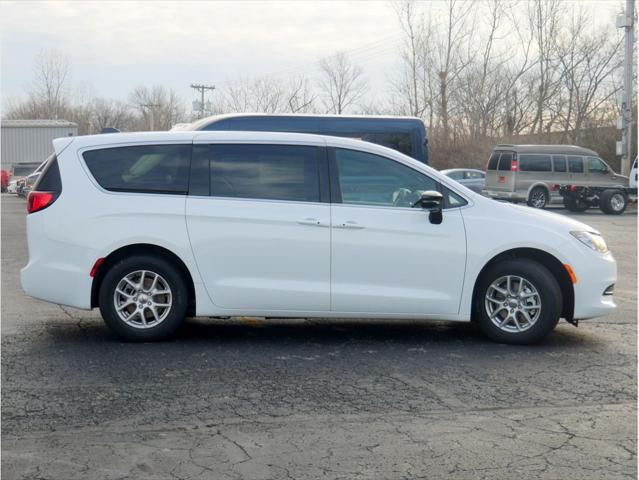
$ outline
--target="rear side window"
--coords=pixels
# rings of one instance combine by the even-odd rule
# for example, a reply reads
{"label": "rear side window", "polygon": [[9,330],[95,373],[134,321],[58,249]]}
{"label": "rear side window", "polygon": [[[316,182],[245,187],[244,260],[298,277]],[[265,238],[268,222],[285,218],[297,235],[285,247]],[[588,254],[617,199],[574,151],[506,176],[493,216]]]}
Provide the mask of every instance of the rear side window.
{"label": "rear side window", "polygon": [[191,152],[191,145],[143,145],[111,148],[87,151],[82,154],[88,168],[100,186],[109,191],[152,193],[186,194],[188,190],[188,182]]}
{"label": "rear side window", "polygon": [[499,152],[493,152],[490,158],[488,163],[487,170],[496,170],[497,168],[498,163],[500,154]]}
{"label": "rear side window", "polygon": [[519,167],[520,171],[543,172],[551,172],[551,159],[550,155],[536,154],[521,154],[519,157]]}
{"label": "rear side window", "polygon": [[500,171],[510,171],[511,169],[512,164],[513,156],[512,152],[502,152],[501,155],[499,162],[498,169]]}
{"label": "rear side window", "polygon": [[279,145],[212,145],[210,151],[210,190],[212,196],[223,197],[312,202],[320,202],[319,167],[319,148],[311,146]]}
{"label": "rear side window", "polygon": [[46,165],[38,180],[34,186],[34,190],[46,192],[55,192],[60,193],[62,189],[62,186],[59,168],[58,166],[57,157],[54,157],[49,160]]}
{"label": "rear side window", "polygon": [[566,157],[565,155],[554,155],[552,156],[553,164],[553,168],[555,172],[567,172]]}
{"label": "rear side window", "polygon": [[584,171],[583,161],[583,157],[579,156],[567,156],[569,167],[569,171],[573,173],[583,173]]}

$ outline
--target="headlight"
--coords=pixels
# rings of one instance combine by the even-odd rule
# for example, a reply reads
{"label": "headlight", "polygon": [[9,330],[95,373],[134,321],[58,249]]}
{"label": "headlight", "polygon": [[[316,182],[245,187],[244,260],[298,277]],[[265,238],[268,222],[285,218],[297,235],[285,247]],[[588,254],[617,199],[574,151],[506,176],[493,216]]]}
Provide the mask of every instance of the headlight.
{"label": "headlight", "polygon": [[598,234],[590,232],[584,231],[572,231],[569,233],[585,245],[592,249],[601,253],[605,253],[608,252],[608,248],[602,236]]}

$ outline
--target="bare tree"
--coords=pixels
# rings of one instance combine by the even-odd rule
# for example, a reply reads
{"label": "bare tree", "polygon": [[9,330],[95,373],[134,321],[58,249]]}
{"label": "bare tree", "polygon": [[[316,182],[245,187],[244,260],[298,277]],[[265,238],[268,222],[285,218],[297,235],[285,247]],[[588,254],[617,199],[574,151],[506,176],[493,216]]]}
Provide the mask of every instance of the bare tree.
{"label": "bare tree", "polygon": [[126,104],[122,102],[110,99],[101,98],[93,99],[92,106],[92,111],[91,124],[93,132],[98,133],[104,128],[109,127],[113,127],[123,131],[134,129],[134,117],[130,107]]}
{"label": "bare tree", "polygon": [[367,88],[367,84],[363,78],[363,72],[361,68],[351,62],[345,53],[341,52],[332,56],[321,59],[319,63],[320,69],[320,78],[318,84],[321,94],[321,99],[327,111],[331,113],[342,114],[363,96]]}
{"label": "bare tree", "polygon": [[39,105],[45,118],[55,119],[60,118],[63,111],[67,104],[67,96],[70,85],[70,67],[68,58],[55,50],[43,50],[37,55],[34,70],[34,83],[30,96],[35,104]]}
{"label": "bare tree", "polygon": [[135,128],[141,130],[146,130],[151,128],[151,116],[153,116],[154,129],[163,130],[168,130],[177,123],[184,121],[186,117],[185,112],[184,104],[174,90],[160,85],[156,85],[151,87],[139,86],[134,89],[130,96],[130,103],[139,113],[141,120]]}
{"label": "bare tree", "polygon": [[614,96],[618,89],[611,81],[612,74],[621,67],[620,49],[622,40],[613,38],[606,32],[593,32],[591,28],[592,22],[585,10],[580,8],[572,14],[569,25],[567,25],[556,46],[556,54],[562,73],[565,101],[560,114],[563,122],[563,140],[570,136],[572,143],[580,143],[585,121]]}
{"label": "bare tree", "polygon": [[[538,56],[537,65],[538,73],[536,78],[537,92],[535,96],[536,108],[535,116],[532,123],[531,131],[539,133],[550,131],[555,117],[544,115],[554,95],[558,93],[560,86],[560,80],[557,74],[556,61],[554,56],[557,40],[560,30],[560,22],[564,15],[564,8],[560,0],[533,0],[529,3],[528,16],[529,24],[534,36]],[[544,126],[545,119],[549,120]]]}
{"label": "bare tree", "polygon": [[290,80],[286,94],[286,103],[285,110],[294,113],[306,113],[313,112],[315,108],[316,95],[312,92],[310,82],[306,77],[299,77]]}

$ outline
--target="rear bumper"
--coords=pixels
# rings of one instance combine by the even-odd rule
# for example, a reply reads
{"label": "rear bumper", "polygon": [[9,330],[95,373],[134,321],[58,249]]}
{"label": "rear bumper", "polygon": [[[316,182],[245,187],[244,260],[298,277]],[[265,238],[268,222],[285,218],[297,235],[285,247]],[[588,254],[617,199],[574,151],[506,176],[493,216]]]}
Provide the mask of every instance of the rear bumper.
{"label": "rear bumper", "polygon": [[35,298],[55,303],[82,309],[90,309],[91,291],[93,278],[89,276],[91,265],[91,258],[95,259],[97,254],[91,250],[67,243],[53,240],[46,236],[43,223],[37,217],[41,213],[35,213],[27,216],[27,226],[29,254],[29,262],[21,271],[20,275],[21,285],[26,294]]}
{"label": "rear bumper", "polygon": [[517,192],[499,191],[487,189],[482,190],[482,194],[490,198],[503,200],[516,201],[523,201],[527,200],[526,196],[521,194]]}

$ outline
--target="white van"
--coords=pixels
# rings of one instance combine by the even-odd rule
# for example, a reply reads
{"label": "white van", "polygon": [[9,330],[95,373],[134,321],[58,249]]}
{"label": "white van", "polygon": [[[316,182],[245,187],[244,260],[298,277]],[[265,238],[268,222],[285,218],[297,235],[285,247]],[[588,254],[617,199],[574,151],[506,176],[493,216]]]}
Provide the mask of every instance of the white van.
{"label": "white van", "polygon": [[189,131],[101,135],[56,139],[55,152],[28,198],[27,228],[29,259],[20,276],[25,293],[47,301],[85,309],[98,308],[109,327],[126,339],[144,341],[170,337],[189,316],[231,316],[369,318],[475,321],[491,339],[512,344],[540,341],[562,317],[569,321],[605,315],[615,307],[612,296],[617,266],[601,235],[594,228],[562,216],[493,201],[479,195],[424,164],[397,151],[367,142],[342,138],[293,133]]}

